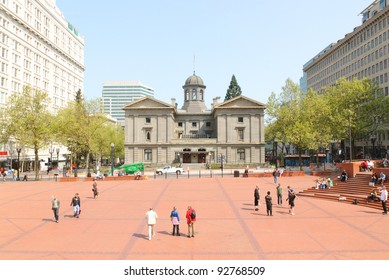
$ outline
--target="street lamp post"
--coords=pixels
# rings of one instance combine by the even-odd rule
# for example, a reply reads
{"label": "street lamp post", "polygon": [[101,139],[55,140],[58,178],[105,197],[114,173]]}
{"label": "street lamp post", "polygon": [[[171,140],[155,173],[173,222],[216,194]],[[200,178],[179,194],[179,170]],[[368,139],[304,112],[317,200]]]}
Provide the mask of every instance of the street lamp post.
{"label": "street lamp post", "polygon": [[372,135],[370,138],[370,139],[372,143],[372,159],[376,158],[375,157],[375,143],[376,139],[377,139],[375,135]]}
{"label": "street lamp post", "polygon": [[52,156],[54,152],[54,148],[52,147],[49,148],[50,158],[50,162],[48,164],[48,168],[47,172],[48,174],[51,169],[52,169],[53,165],[52,160]]}
{"label": "street lamp post", "polygon": [[276,138],[274,138],[275,155],[276,159],[276,168],[278,168],[278,154],[277,156],[278,152],[278,139]]}
{"label": "street lamp post", "polygon": [[58,148],[56,149],[57,157],[57,168],[59,171],[59,156],[60,148]]}
{"label": "street lamp post", "polygon": [[16,180],[19,181],[20,181],[20,173],[19,175],[20,171],[20,158],[21,148],[17,148],[16,150],[17,150],[18,157],[17,172],[17,176]]}
{"label": "street lamp post", "polygon": [[112,177],[114,175],[113,171],[114,167],[114,145],[115,147],[114,143],[111,143],[111,173]]}

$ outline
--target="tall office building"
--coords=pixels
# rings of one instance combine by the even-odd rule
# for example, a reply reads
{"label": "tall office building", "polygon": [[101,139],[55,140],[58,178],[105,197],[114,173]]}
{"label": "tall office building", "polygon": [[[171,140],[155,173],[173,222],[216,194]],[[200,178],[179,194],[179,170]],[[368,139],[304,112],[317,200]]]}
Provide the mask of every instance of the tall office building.
{"label": "tall office building", "polygon": [[[389,7],[386,0],[376,0],[361,12],[362,18],[362,24],[336,42],[331,44],[304,65],[303,70],[306,74],[307,80],[307,87],[319,92],[324,88],[335,84],[339,78],[344,77],[349,80],[356,78],[359,79],[366,77],[376,83],[386,95],[389,95],[388,65],[389,61]],[[375,144],[380,146],[380,155],[386,154],[386,149],[389,144],[389,131],[374,136]],[[369,140],[367,143],[359,143],[359,147],[364,151],[366,145],[371,145]]]}
{"label": "tall office building", "polygon": [[122,108],[129,103],[144,97],[154,97],[154,90],[148,86],[144,85],[137,81],[112,81],[103,83],[102,96],[102,100],[105,113],[115,119],[124,126],[125,114]]}
{"label": "tall office building", "polygon": [[24,85],[30,85],[48,93],[52,103],[51,109],[55,112],[58,108],[66,106],[69,100],[75,100],[75,94],[79,89],[83,90],[84,72],[84,40],[73,25],[67,21],[57,6],[55,0],[25,0],[21,1],[5,0],[0,0],[0,105],[6,104],[9,97],[12,93],[22,91]]}
{"label": "tall office building", "polygon": [[[0,106],[5,106],[13,93],[23,91],[23,86],[28,85],[48,93],[51,103],[49,109],[54,113],[60,108],[66,106],[69,101],[75,100],[77,90],[83,91],[84,75],[84,40],[77,30],[64,16],[57,6],[55,0],[0,0]],[[0,145],[0,158],[1,166],[5,165],[4,161],[7,160],[7,166],[15,168],[12,164],[12,157],[15,157],[17,143],[12,139],[5,145]],[[39,156],[43,159],[52,158],[54,151],[58,151],[57,156],[59,160],[64,160],[64,154],[68,152],[64,146],[53,145],[47,150],[41,150]],[[28,146],[21,150],[20,159],[28,166],[34,157],[33,151]]]}

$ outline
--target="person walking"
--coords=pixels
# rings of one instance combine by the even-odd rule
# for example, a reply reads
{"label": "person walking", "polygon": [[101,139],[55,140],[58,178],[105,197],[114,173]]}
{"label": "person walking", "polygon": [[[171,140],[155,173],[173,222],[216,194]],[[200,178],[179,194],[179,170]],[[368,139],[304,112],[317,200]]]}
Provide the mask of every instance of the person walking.
{"label": "person walking", "polygon": [[276,167],[273,171],[272,176],[273,174],[274,184],[277,185],[278,181],[279,174],[280,174],[277,168]]}
{"label": "person walking", "polygon": [[289,201],[289,203],[290,207],[289,212],[291,215],[295,215],[294,210],[295,204],[296,194],[295,194],[293,189],[290,189],[289,192],[287,200]]}
{"label": "person walking", "polygon": [[268,191],[266,196],[265,198],[267,211],[267,215],[269,216],[273,216],[272,213],[272,197],[270,195],[270,191]]}
{"label": "person walking", "polygon": [[172,211],[171,212],[170,217],[172,222],[173,228],[173,229],[172,235],[174,236],[175,235],[180,236],[179,229],[179,225],[180,221],[179,214],[175,206],[174,206]]}
{"label": "person walking", "polygon": [[196,211],[190,206],[188,206],[188,209],[186,213],[186,216],[188,228],[188,234],[187,236],[188,238],[193,237],[194,239],[194,223],[196,222],[197,214],[196,216]]}
{"label": "person walking", "polygon": [[96,198],[97,197],[99,193],[98,192],[97,185],[97,181],[95,177],[93,180],[92,190],[94,198],[95,200]]}
{"label": "person walking", "polygon": [[53,195],[52,198],[52,210],[54,214],[55,222],[58,223],[59,219],[59,215],[60,201],[57,197]]}
{"label": "person walking", "polygon": [[71,202],[70,206],[73,206],[74,213],[74,217],[79,218],[80,213],[81,211],[80,206],[81,208],[81,203],[80,198],[78,193],[76,193]]}
{"label": "person walking", "polygon": [[388,197],[388,191],[387,191],[385,186],[382,186],[381,192],[380,195],[380,199],[382,204],[383,210],[383,215],[387,215],[387,204],[386,204]]}
{"label": "person walking", "polygon": [[256,186],[254,192],[254,199],[255,211],[258,211],[259,202],[260,198],[260,191],[258,186]]}
{"label": "person walking", "polygon": [[282,206],[282,192],[283,190],[281,184],[278,184],[276,188],[277,192],[277,204],[280,206]]}
{"label": "person walking", "polygon": [[151,240],[155,235],[155,230],[154,228],[158,217],[157,213],[152,209],[154,208],[150,208],[148,212],[146,212],[146,218],[148,226],[148,239]]}

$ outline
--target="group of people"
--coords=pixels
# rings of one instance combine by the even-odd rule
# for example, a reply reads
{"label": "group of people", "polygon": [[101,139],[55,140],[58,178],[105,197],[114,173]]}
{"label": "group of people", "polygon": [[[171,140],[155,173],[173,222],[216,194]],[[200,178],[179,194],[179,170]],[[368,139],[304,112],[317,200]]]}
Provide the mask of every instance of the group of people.
{"label": "group of people", "polygon": [[[289,214],[294,215],[295,200],[297,197],[293,189],[292,190],[290,186],[287,187],[288,191],[288,196],[286,200],[289,204]],[[273,203],[272,201],[271,192],[267,191],[265,198],[266,207],[267,215],[269,216],[273,216],[272,211],[272,207]],[[258,186],[256,186],[254,190],[254,201],[255,211],[259,211],[260,201],[260,190]],[[278,206],[282,206],[282,192],[283,190],[281,184],[277,184],[276,190],[277,196],[277,202]]]}
{"label": "group of people", "polygon": [[[154,209],[150,208],[146,213],[146,218],[148,226],[148,239],[151,240],[155,235],[155,226],[157,221],[158,215]],[[188,232],[187,237],[190,238],[195,238],[194,224],[196,221],[197,215],[195,210],[190,206],[188,206],[186,214],[186,220],[188,228]],[[180,217],[176,207],[174,206],[170,214],[170,218],[173,226],[172,233],[173,236],[180,236],[180,232],[179,228],[180,222]]]}
{"label": "group of people", "polygon": [[360,163],[362,164],[360,166],[362,171],[372,171],[374,168],[374,162],[373,162],[369,160],[366,160]]}
{"label": "group of people", "polygon": [[331,189],[334,185],[334,184],[331,178],[327,178],[327,179],[323,177],[323,178],[316,179],[315,184],[315,189]]}
{"label": "group of people", "polygon": [[[81,211],[81,200],[79,196],[79,193],[76,193],[74,197],[72,199],[70,205],[71,206],[73,207],[74,217],[79,218]],[[51,203],[52,205],[52,209],[54,216],[55,222],[57,223],[59,222],[59,218],[60,200],[54,195],[53,194]],[[99,194],[97,186],[97,179],[95,178],[93,179],[92,190],[94,199],[96,199],[96,198]]]}
{"label": "group of people", "polygon": [[[76,193],[74,197],[72,199],[70,205],[71,206],[73,207],[74,215],[72,215],[78,219],[81,212],[81,200],[78,193]],[[59,218],[60,200],[54,195],[53,194],[51,203],[55,221],[57,223],[59,222]]]}

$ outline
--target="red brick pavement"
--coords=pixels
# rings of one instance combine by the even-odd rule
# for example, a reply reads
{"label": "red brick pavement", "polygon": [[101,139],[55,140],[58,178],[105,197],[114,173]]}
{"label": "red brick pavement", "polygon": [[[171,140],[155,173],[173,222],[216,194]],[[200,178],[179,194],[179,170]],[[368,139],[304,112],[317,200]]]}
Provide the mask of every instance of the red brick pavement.
{"label": "red brick pavement", "polygon": [[[296,202],[295,216],[289,216],[285,201],[283,207],[273,206],[273,217],[265,216],[264,192],[270,190],[276,204],[275,188],[271,177],[253,178],[214,177],[210,178],[150,179],[146,181],[99,181],[100,196],[94,201],[91,189],[92,182],[61,183],[57,182],[7,182],[0,184],[0,259],[16,260],[25,259],[44,260],[48,259],[63,260],[123,260],[127,259],[182,260],[222,260],[226,259],[251,260],[261,259],[270,260],[324,260],[347,259],[352,260],[389,259],[389,218],[378,211],[358,206],[301,197]],[[286,187],[289,183],[296,191],[312,186],[316,177],[303,176],[299,177],[280,177],[286,199]],[[195,225],[196,238],[186,238],[185,210],[189,204],[197,210],[198,220]],[[159,216],[154,240],[148,241],[145,214],[149,207],[154,207]],[[169,216],[173,206],[177,207],[182,221],[180,227],[182,236],[171,236],[172,227]],[[82,200],[82,213],[79,219],[73,218],[73,211],[69,204],[75,192],[79,193]],[[54,193],[61,200],[60,223],[54,223],[51,208],[51,197]],[[253,193],[256,183],[261,188],[261,205],[259,213],[253,210]]]}

